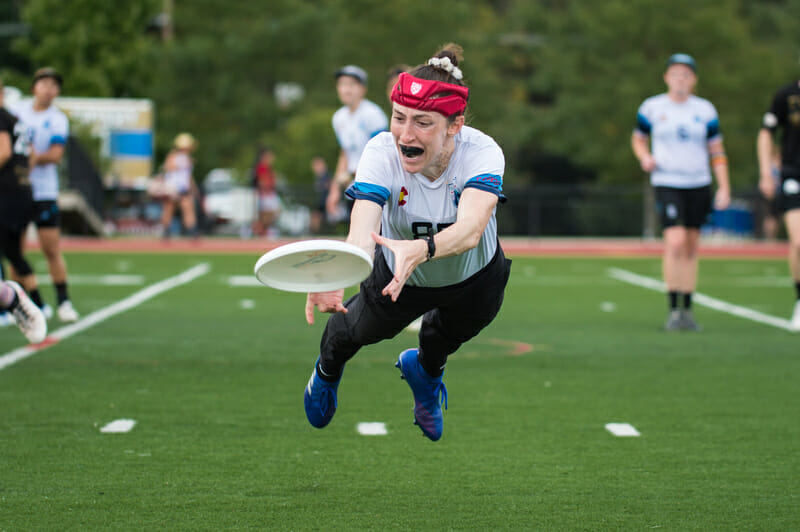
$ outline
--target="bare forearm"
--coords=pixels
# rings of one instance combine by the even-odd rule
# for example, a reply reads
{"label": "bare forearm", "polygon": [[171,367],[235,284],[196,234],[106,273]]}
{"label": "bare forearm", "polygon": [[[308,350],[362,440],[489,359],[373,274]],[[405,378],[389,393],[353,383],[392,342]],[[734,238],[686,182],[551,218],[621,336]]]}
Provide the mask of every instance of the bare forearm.
{"label": "bare forearm", "polygon": [[351,222],[346,242],[354,245],[364,250],[370,257],[373,256],[375,249],[375,242],[371,237],[371,233],[380,231],[382,208],[374,202],[366,200],[356,200],[351,213]]}
{"label": "bare forearm", "polygon": [[47,151],[40,153],[34,153],[34,165],[59,164],[63,158],[64,150],[64,145],[55,145],[50,147]]}
{"label": "bare forearm", "polygon": [[637,134],[633,133],[631,137],[631,144],[632,150],[637,159],[641,160],[645,157],[650,155],[649,142],[647,138]]}
{"label": "bare forearm", "polygon": [[757,155],[758,157],[760,176],[769,176],[772,171],[772,156],[774,148],[773,136],[771,132],[765,129],[760,129],[757,141]]}

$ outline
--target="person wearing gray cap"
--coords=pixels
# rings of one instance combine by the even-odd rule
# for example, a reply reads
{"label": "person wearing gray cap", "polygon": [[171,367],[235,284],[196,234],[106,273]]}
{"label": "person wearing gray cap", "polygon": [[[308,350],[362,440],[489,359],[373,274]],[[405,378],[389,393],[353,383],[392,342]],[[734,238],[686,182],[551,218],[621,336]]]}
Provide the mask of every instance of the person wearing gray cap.
{"label": "person wearing gray cap", "polygon": [[697,284],[698,254],[700,231],[712,209],[711,189],[712,169],[718,184],[713,206],[721,210],[726,209],[730,201],[730,191],[727,159],[725,153],[716,109],[710,102],[693,94],[697,80],[695,59],[683,53],[668,57],[664,79],[668,92],[647,98],[638,109],[637,123],[631,138],[632,149],[644,171],[650,173],[650,181],[655,191],[656,205],[661,221],[664,242],[663,275],[668,294],[669,314],[663,329],[668,331],[700,329],[693,316],[691,308],[692,296]]}
{"label": "person wearing gray cap", "polygon": [[335,72],[337,94],[343,106],[333,116],[332,125],[341,150],[326,202],[326,209],[329,220],[335,223],[347,217],[340,205],[343,190],[350,184],[365,146],[372,137],[388,129],[388,118],[379,106],[365,98],[368,80],[367,73],[360,67],[353,65],[346,65]]}
{"label": "person wearing gray cap", "polygon": [[[29,165],[34,204],[34,222],[37,227],[38,237],[43,253],[47,260],[51,277],[56,290],[58,304],[57,313],[61,322],[76,322],[79,317],[69,298],[67,286],[67,267],[60,248],[60,214],[58,206],[59,184],[58,167],[64,155],[66,142],[69,135],[69,123],[65,114],[54,105],[55,98],[59,96],[63,81],[61,74],[50,66],[35,71],[32,81],[32,99],[21,104],[16,111],[19,120],[27,129],[31,142]],[[46,304],[43,308],[47,317],[53,312]]]}

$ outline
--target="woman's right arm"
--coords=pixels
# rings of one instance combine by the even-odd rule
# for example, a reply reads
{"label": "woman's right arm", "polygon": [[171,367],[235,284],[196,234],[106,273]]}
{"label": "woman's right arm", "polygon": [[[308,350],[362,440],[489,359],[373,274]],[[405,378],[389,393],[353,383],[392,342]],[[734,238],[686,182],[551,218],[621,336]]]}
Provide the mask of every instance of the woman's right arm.
{"label": "woman's right arm", "polygon": [[634,155],[636,156],[640,163],[641,168],[646,172],[652,172],[656,167],[656,163],[649,149],[649,137],[635,130],[631,138],[631,144]]}
{"label": "woman's right arm", "polygon": [[[371,232],[380,232],[382,207],[373,201],[367,200],[355,200],[351,215],[350,229],[346,241],[364,250],[370,257],[374,256],[375,243],[371,236]],[[314,324],[314,308],[326,313],[347,312],[343,304],[344,294],[344,289],[334,291],[313,293],[308,293],[305,309],[306,321],[310,324]]]}

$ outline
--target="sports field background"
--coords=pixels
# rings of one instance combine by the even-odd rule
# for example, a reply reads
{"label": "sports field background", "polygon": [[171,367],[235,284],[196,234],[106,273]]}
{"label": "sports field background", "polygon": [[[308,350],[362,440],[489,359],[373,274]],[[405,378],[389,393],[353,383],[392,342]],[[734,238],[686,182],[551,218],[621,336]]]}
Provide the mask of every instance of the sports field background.
{"label": "sports field background", "polygon": [[[800,528],[800,396],[800,334],[699,306],[695,310],[702,333],[663,333],[659,329],[667,313],[664,294],[612,278],[612,268],[659,280],[659,257],[515,256],[505,304],[497,320],[451,358],[444,377],[450,396],[442,441],[430,443],[412,423],[412,396],[393,365],[399,351],[416,343],[412,333],[363,349],[347,367],[339,392],[339,409],[331,425],[319,431],[306,422],[301,396],[316,357],[324,316],[310,327],[303,320],[304,296],[252,285],[252,267],[259,254],[174,250],[170,253],[71,251],[67,252],[74,302],[84,317],[204,262],[210,271],[0,370],[0,530],[151,529],[196,530],[249,529],[300,530],[374,529],[701,530],[790,530]],[[783,256],[763,258],[703,256],[699,291],[713,298],[779,318],[789,317],[794,297]],[[24,345],[18,330],[0,330],[0,357]],[[128,433],[106,434],[99,429],[117,419],[134,419],[137,425]],[[606,423],[631,423],[640,437],[616,437],[605,429]],[[363,436],[355,429],[360,422],[384,422],[387,435]],[[32,254],[38,273],[46,271],[41,255]],[[52,303],[52,286],[45,284],[42,294]]]}

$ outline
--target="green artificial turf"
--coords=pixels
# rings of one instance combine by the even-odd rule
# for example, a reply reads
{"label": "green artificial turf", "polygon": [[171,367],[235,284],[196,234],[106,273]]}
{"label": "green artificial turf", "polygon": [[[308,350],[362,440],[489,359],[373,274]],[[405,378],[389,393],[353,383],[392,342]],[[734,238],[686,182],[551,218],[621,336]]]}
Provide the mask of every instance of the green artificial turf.
{"label": "green artificial turf", "polygon": [[[0,371],[0,530],[224,530],[231,529],[328,530],[356,529],[443,530],[535,529],[540,530],[788,530],[800,528],[800,393],[800,335],[699,306],[694,311],[704,330],[699,333],[664,333],[659,329],[667,315],[665,295],[610,278],[612,267],[659,279],[658,259],[589,259],[515,258],[504,307],[494,323],[450,358],[444,378],[450,394],[443,439],[430,443],[412,423],[412,395],[393,365],[399,352],[417,341],[412,332],[364,349],[350,362],[340,385],[338,414],[326,429],[313,429],[306,421],[301,396],[316,357],[325,316],[312,326],[304,324],[304,295],[230,284],[230,276],[252,277],[253,255],[220,256],[71,253],[68,258],[72,275],[141,275],[142,285],[72,284],[73,303],[84,316],[204,261],[211,271]],[[699,291],[725,301],[787,319],[794,299],[784,261],[703,259]],[[24,344],[18,330],[0,330],[0,355]],[[99,428],[116,419],[135,419],[135,428],[125,434],[103,434]],[[616,438],[603,427],[611,422],[631,423],[642,436]],[[385,422],[388,435],[364,437],[355,430],[359,422]],[[52,286],[44,285],[41,292],[52,303]]]}

